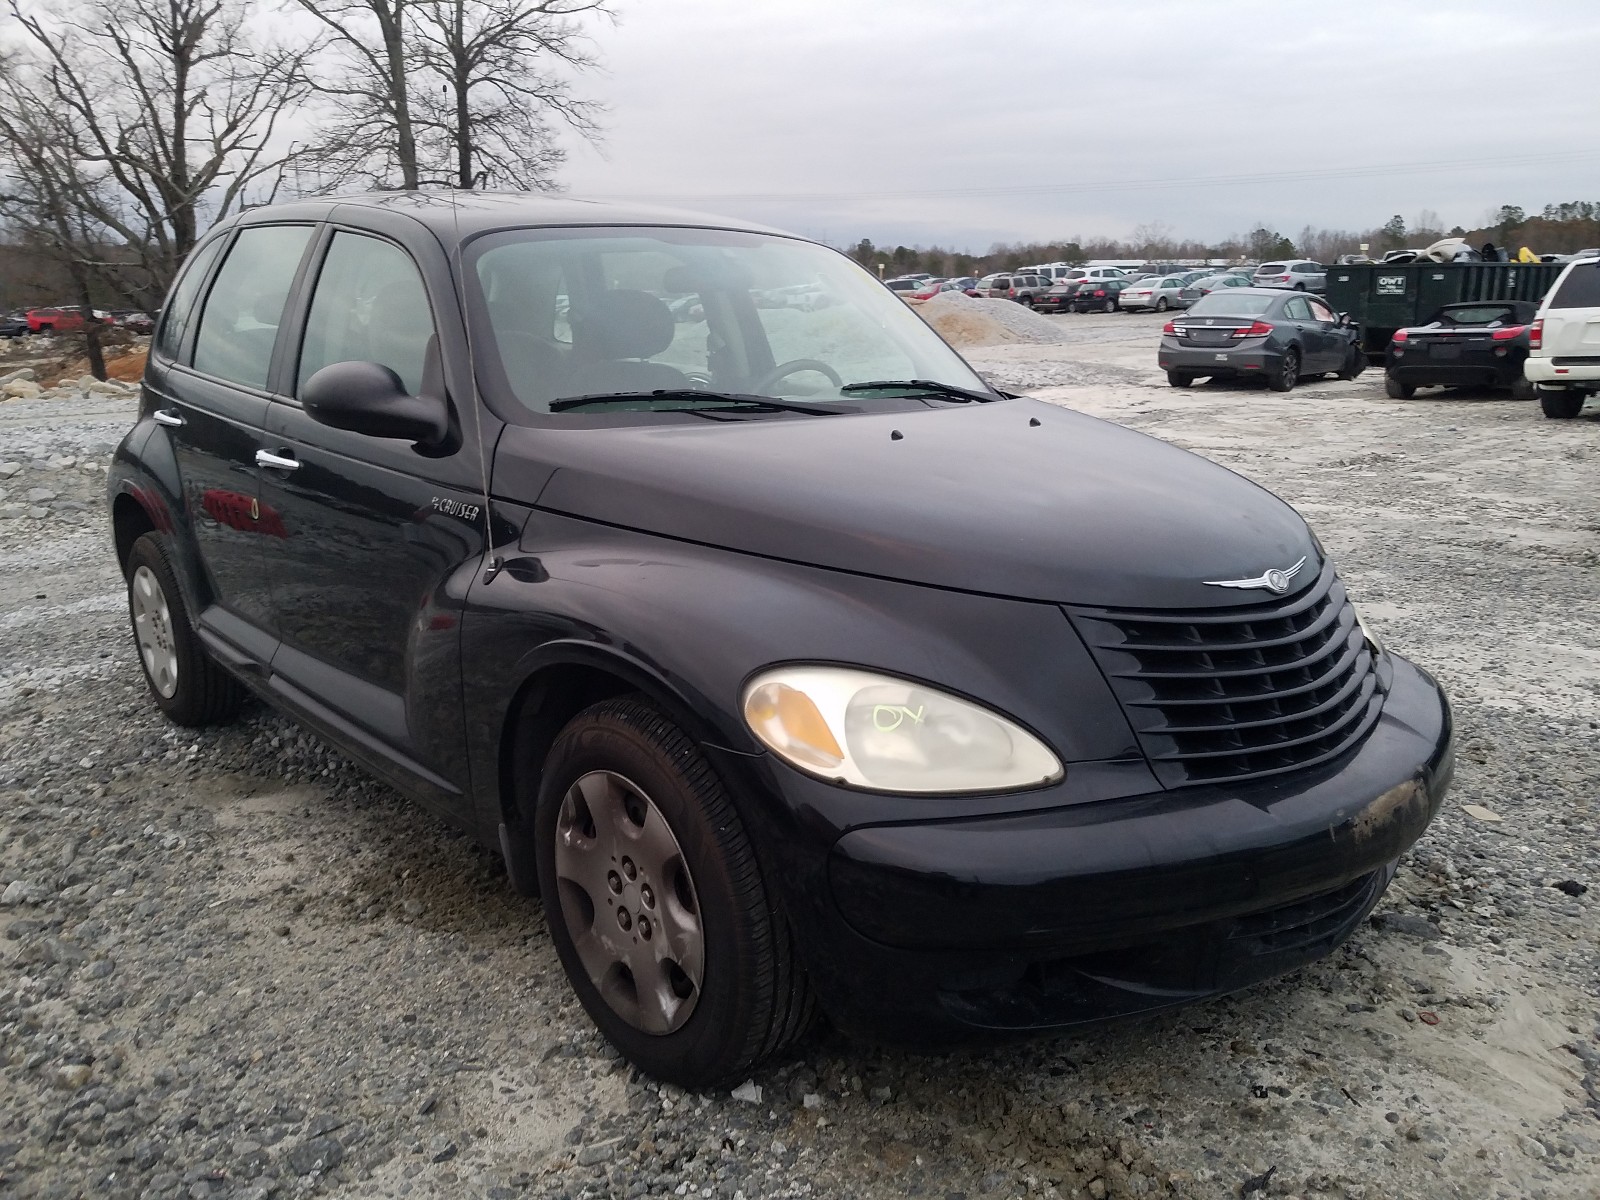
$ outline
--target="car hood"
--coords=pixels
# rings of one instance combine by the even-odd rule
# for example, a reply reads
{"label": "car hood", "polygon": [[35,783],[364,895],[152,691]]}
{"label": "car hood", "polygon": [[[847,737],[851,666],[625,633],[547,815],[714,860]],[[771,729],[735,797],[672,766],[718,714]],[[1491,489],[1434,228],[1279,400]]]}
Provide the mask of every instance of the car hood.
{"label": "car hood", "polygon": [[1206,581],[1251,578],[1317,554],[1309,529],[1292,508],[1260,487],[1197,455],[1122,427],[1042,402],[1024,399],[911,412],[598,427],[507,426],[498,445],[492,490],[503,498],[618,527],[831,569],[1008,597],[1106,607],[1212,607],[1268,598],[1266,593],[1208,586]]}

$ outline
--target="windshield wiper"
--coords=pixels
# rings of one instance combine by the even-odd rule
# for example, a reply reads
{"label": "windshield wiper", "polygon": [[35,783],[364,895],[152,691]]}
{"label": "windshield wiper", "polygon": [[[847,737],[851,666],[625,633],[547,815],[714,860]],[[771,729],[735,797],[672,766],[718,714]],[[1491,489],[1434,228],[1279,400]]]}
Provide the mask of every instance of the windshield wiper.
{"label": "windshield wiper", "polygon": [[[707,400],[719,402],[724,405],[737,405],[762,408],[773,411],[789,411],[811,415],[833,415],[846,411],[853,411],[799,404],[761,395],[721,392],[685,388],[627,392],[601,393],[562,398],[552,401],[549,406],[550,412],[562,412],[590,405],[621,401],[690,400]],[[708,411],[703,409],[682,408],[668,411]]]}
{"label": "windshield wiper", "polygon": [[841,393],[875,390],[888,390],[892,389],[930,393],[953,400],[962,401],[992,402],[1003,397],[993,394],[988,394],[928,379],[909,379],[905,380],[889,380],[867,381],[844,385],[839,388]]}

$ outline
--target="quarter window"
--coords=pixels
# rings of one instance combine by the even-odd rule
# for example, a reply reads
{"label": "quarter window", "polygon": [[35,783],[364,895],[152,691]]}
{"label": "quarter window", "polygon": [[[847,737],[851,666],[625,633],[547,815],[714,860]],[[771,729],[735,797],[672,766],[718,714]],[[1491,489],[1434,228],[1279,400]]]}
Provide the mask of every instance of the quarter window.
{"label": "quarter window", "polygon": [[296,271],[312,231],[309,225],[249,227],[241,231],[227,256],[206,301],[196,339],[193,363],[195,369],[231,382],[265,390],[278,329]]}
{"label": "quarter window", "polygon": [[308,316],[299,362],[296,394],[312,374],[329,364],[352,361],[375,362],[394,370],[409,395],[420,391],[427,350],[435,329],[425,289],[418,269],[408,254],[393,244],[371,237],[341,231],[334,237],[320,271]]}
{"label": "quarter window", "polygon": [[196,302],[202,286],[227,239],[219,237],[210,242],[190,258],[167,302],[160,330],[156,339],[156,351],[162,357],[177,358],[182,348],[185,336],[196,312]]}

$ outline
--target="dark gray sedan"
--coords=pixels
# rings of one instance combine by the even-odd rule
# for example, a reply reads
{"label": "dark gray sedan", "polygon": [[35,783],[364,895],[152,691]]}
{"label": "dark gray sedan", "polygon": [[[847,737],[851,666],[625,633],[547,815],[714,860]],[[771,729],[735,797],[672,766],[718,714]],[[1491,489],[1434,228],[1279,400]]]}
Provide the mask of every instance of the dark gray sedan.
{"label": "dark gray sedan", "polygon": [[1264,378],[1272,390],[1289,391],[1303,377],[1335,373],[1342,379],[1354,379],[1366,366],[1359,346],[1356,327],[1317,297],[1275,289],[1246,287],[1220,289],[1201,298],[1185,314],[1165,324],[1157,361],[1173,387],[1188,387],[1198,378]]}

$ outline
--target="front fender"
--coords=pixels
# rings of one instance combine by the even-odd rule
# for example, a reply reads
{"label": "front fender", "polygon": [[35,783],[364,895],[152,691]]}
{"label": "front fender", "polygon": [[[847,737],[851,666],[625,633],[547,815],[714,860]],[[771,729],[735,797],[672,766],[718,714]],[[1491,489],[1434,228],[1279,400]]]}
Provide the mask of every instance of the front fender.
{"label": "front fender", "polygon": [[[1061,610],[1053,605],[901,583],[741,554],[536,511],[527,519],[519,545],[491,583],[473,587],[463,619],[462,650],[475,785],[485,817],[498,811],[504,785],[506,726],[528,681],[550,666],[583,662],[614,673],[668,708],[701,743],[753,761],[765,756],[738,711],[744,683],[757,670],[784,661],[837,662],[922,680],[1000,710],[1041,736],[1065,763],[1127,764],[1126,792],[1155,789],[1118,704]],[[1071,802],[1060,787],[988,797],[905,797],[830,788],[823,818],[834,827],[917,818],[989,814]],[[1093,798],[1103,798],[1108,781],[1098,776]]]}

